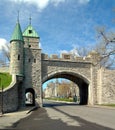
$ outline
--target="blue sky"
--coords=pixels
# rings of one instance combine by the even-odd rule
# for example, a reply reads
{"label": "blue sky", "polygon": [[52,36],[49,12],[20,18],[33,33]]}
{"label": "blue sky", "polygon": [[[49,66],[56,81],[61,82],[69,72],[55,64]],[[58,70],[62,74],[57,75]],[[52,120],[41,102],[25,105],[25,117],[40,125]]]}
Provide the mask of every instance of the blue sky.
{"label": "blue sky", "polygon": [[99,27],[105,26],[107,32],[115,29],[115,22],[113,22],[115,18],[115,11],[112,10],[115,8],[115,0],[0,0],[0,30],[1,28],[0,37],[0,41],[2,46],[5,42],[9,42],[15,25],[17,20],[18,10],[20,11],[20,22],[22,30],[26,28],[29,23],[29,18],[31,14],[32,20],[32,25],[38,33],[40,37],[40,42],[42,50],[42,52],[49,54],[60,54],[58,53],[65,51],[63,50],[70,51],[77,47],[87,47],[95,45],[98,42],[96,36],[96,28]]}
{"label": "blue sky", "polygon": [[[0,0],[0,50],[2,45],[9,43],[11,36],[17,20],[18,11],[19,9],[20,15],[20,22],[22,30],[26,28],[29,23],[29,18],[31,14],[32,20],[32,25],[34,28],[38,33],[40,37],[40,42],[42,50],[43,53],[52,54],[58,54],[58,55],[62,52],[68,51],[69,52],[77,48],[81,49],[80,48],[84,47],[88,48],[93,46],[100,41],[97,40],[96,28],[105,26],[107,32],[109,31],[113,31],[114,33],[115,27],[115,0]],[[46,84],[45,82],[44,87],[46,87],[47,83]]]}

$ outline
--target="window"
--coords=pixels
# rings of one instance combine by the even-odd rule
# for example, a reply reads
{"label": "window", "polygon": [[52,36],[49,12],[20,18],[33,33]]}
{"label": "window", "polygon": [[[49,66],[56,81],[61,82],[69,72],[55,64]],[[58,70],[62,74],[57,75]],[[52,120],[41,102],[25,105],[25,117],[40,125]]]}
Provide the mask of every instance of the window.
{"label": "window", "polygon": [[20,55],[18,53],[18,60],[20,60]]}
{"label": "window", "polygon": [[36,59],[34,59],[34,63],[36,63]]}
{"label": "window", "polygon": [[29,49],[31,46],[32,45],[29,45]]}
{"label": "window", "polygon": [[33,33],[32,32],[32,30],[29,30],[29,34]]}
{"label": "window", "polygon": [[28,62],[30,62],[31,61],[29,57]]}

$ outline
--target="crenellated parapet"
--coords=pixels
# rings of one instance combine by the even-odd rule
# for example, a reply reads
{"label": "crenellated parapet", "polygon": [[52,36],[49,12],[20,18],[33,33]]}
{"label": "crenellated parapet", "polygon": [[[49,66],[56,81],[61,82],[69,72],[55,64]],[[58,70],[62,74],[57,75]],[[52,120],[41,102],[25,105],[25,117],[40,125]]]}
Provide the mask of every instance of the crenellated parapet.
{"label": "crenellated parapet", "polygon": [[87,63],[92,62],[92,58],[88,56],[84,57],[76,56],[71,55],[73,54],[65,53],[61,53],[60,56],[59,56],[55,54],[50,55],[50,56],[46,54],[42,54],[42,60],[51,60],[64,61],[77,62],[89,62]]}

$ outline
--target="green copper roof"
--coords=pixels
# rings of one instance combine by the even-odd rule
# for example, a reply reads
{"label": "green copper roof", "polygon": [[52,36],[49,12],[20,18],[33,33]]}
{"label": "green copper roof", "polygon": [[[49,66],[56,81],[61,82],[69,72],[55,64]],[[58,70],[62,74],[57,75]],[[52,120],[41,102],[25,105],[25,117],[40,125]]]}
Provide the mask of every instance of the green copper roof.
{"label": "green copper roof", "polygon": [[37,37],[38,38],[39,37],[37,33],[31,25],[29,25],[25,30],[23,33],[23,36],[30,37]]}
{"label": "green copper roof", "polygon": [[12,33],[11,41],[14,40],[19,40],[23,41],[23,38],[21,28],[19,22],[17,22],[15,27],[14,30],[13,35]]}

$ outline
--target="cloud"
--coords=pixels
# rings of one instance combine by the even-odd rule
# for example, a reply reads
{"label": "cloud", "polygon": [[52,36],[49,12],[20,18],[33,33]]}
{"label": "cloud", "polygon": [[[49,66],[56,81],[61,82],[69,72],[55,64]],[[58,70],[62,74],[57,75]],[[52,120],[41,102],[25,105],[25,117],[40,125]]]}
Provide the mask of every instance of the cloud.
{"label": "cloud", "polygon": [[6,50],[8,50],[7,45],[8,45],[8,41],[6,39],[2,38],[0,38],[0,50],[2,50],[4,46],[5,51]]}
{"label": "cloud", "polygon": [[[58,6],[60,3],[63,3],[67,1],[71,2],[68,0],[8,0],[12,2],[18,3],[18,4],[23,2],[24,3],[31,4],[32,6],[32,4],[37,6],[38,10],[41,11],[47,7],[50,3],[54,5],[54,6]],[[79,3],[77,4],[85,4],[89,2],[91,0],[77,0],[75,1]]]}
{"label": "cloud", "polygon": [[74,49],[73,47],[70,51],[64,50],[60,50],[59,52],[60,54],[65,53],[72,54],[74,56],[80,56],[76,47]]}
{"label": "cloud", "polygon": [[49,3],[49,0],[22,0],[30,4],[34,4],[41,10],[45,8],[45,6],[46,8]]}
{"label": "cloud", "polygon": [[9,0],[9,1],[17,3],[19,3],[23,2],[24,3],[36,5],[38,8],[38,9],[42,10],[43,9],[48,5],[49,1],[50,0]]}
{"label": "cloud", "polygon": [[59,4],[64,2],[68,0],[51,0],[52,3],[56,6]]}
{"label": "cloud", "polygon": [[42,10],[47,7],[49,3],[51,3],[55,5],[59,5],[57,4],[67,1],[65,0],[9,0],[9,1],[17,3],[23,2],[24,3],[36,5],[39,10]]}
{"label": "cloud", "polygon": [[62,53],[69,53],[69,51],[65,50],[59,50],[60,55]]}
{"label": "cloud", "polygon": [[89,0],[79,0],[77,1],[81,4],[86,4],[91,1]]}

